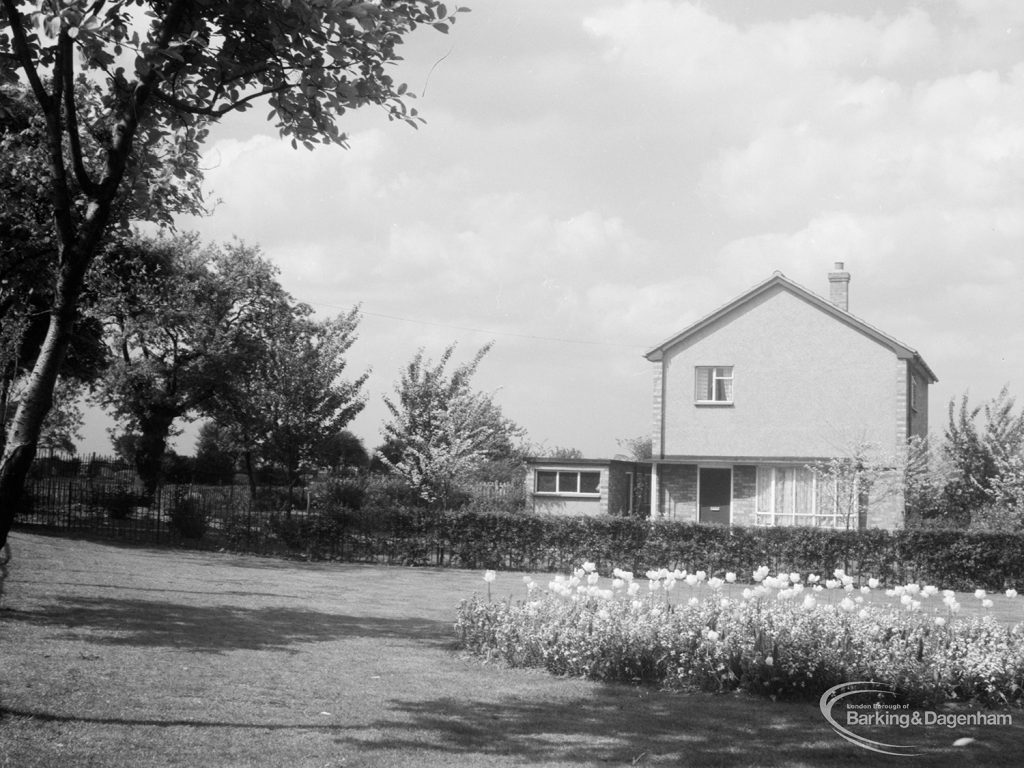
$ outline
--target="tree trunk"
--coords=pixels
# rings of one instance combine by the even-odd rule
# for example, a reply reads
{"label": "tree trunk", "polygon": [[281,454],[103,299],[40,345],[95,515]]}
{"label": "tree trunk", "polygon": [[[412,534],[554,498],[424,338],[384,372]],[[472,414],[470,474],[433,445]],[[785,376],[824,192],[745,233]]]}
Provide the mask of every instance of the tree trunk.
{"label": "tree trunk", "polygon": [[[27,44],[17,3],[3,0],[4,13],[11,25],[14,60],[22,68],[45,115],[50,166],[53,176],[50,188],[53,210],[59,270],[47,334],[10,428],[0,461],[0,548],[4,545],[22,500],[25,481],[34,458],[42,424],[52,404],[53,391],[71,339],[71,332],[86,274],[109,224],[113,203],[122,182],[136,133],[159,74],[158,67],[153,67],[134,89],[111,133],[112,143],[105,153],[106,172],[95,193],[88,196],[81,220],[76,223],[64,159],[64,134],[61,114],[60,87],[55,87],[51,99],[36,69],[40,65]],[[177,33],[189,3],[176,0],[167,10],[157,44],[158,49],[166,48]],[[54,82],[59,86],[65,73],[54,67]]]}
{"label": "tree trunk", "polygon": [[59,371],[69,346],[81,280],[76,271],[69,270],[62,273],[59,285],[59,297],[51,314],[47,333],[8,432],[0,464],[0,548],[4,545],[17,513],[22,505],[25,482],[36,453],[37,445],[43,422],[52,405],[52,397]]}
{"label": "tree trunk", "polygon": [[0,455],[2,457],[6,443],[6,435],[7,417],[9,402],[10,392],[12,384],[12,378],[7,376],[5,371],[0,380]]}
{"label": "tree trunk", "polygon": [[159,412],[139,421],[140,433],[136,443],[135,460],[136,469],[145,489],[147,504],[151,504],[162,476],[162,461],[174,416]]}
{"label": "tree trunk", "polygon": [[252,457],[252,451],[247,449],[244,453],[245,466],[250,492],[250,507],[256,503],[257,493],[257,485],[255,477],[255,472]]}

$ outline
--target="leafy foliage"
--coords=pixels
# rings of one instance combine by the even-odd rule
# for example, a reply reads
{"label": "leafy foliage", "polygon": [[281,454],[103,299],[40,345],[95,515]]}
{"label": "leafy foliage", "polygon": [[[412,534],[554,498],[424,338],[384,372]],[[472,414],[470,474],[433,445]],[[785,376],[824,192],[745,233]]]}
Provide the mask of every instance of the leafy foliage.
{"label": "leafy foliage", "polygon": [[576,448],[571,447],[555,446],[552,450],[545,452],[548,457],[556,459],[580,459],[584,458],[583,452]]}
{"label": "leafy foliage", "polygon": [[[941,588],[1002,590],[1009,587],[1024,590],[1024,533],[1014,534],[947,530],[843,531],[805,527],[734,528],[620,517],[566,517],[529,515],[513,505],[476,499],[461,508],[426,512],[399,488],[381,488],[378,481],[356,492],[345,479],[337,485],[314,486],[316,506],[310,515],[300,518],[316,540],[306,541],[296,532],[296,549],[329,552],[333,558],[412,564],[550,572],[570,569],[584,558],[592,559],[603,572],[618,564],[640,572],[663,565],[676,569],[704,568],[712,575],[749,572],[765,564],[775,572],[828,573],[839,567],[863,584],[872,575],[888,586],[908,582],[931,583]],[[317,529],[315,520],[344,514],[345,528]],[[350,492],[361,499],[356,507]]]}
{"label": "leafy foliage", "polygon": [[197,467],[201,473],[201,481],[217,484],[229,484],[233,482],[240,455],[240,449],[231,436],[229,431],[212,421],[207,421],[200,427],[195,448],[195,459]]}
{"label": "leafy foliage", "polygon": [[514,441],[522,435],[522,430],[505,417],[489,395],[473,391],[470,382],[479,364],[491,347],[486,345],[468,362],[448,372],[447,367],[455,348],[453,344],[447,348],[437,363],[424,359],[423,349],[419,351],[403,372],[395,387],[396,399],[384,398],[392,419],[384,428],[387,445],[382,452],[384,463],[406,480],[427,503],[445,507],[452,496],[456,479],[470,476],[488,457],[512,454]]}
{"label": "leafy foliage", "polygon": [[237,368],[211,404],[208,413],[221,427],[227,429],[243,453],[285,470],[289,484],[294,485],[303,471],[320,464],[324,457],[325,443],[338,435],[363,408],[364,402],[360,391],[367,377],[365,373],[352,380],[344,379],[347,351],[355,341],[359,317],[358,308],[323,322],[312,319],[310,307],[300,304],[260,319],[262,333],[256,352],[238,363]]}
{"label": "leafy foliage", "polygon": [[844,529],[864,528],[864,516],[869,504],[877,504],[905,492],[909,462],[914,459],[914,444],[908,445],[907,451],[901,455],[884,456],[870,443],[860,442],[852,445],[845,451],[845,455],[813,463],[807,467],[815,475],[820,496],[819,503],[823,509],[834,510],[838,521]]}
{"label": "leafy foliage", "polygon": [[273,314],[291,311],[288,297],[276,280],[276,270],[257,250],[239,243],[203,248],[194,234],[167,238],[132,237],[117,243],[102,253],[92,285],[98,296],[96,314],[103,320],[112,361],[100,385],[99,397],[137,438],[133,454],[140,475],[151,493],[159,478],[160,462],[176,420],[193,416],[243,367],[243,362],[261,349],[260,329]]}
{"label": "leafy foliage", "polygon": [[325,435],[311,451],[311,461],[316,467],[335,472],[346,468],[358,470],[368,469],[370,462],[370,456],[362,442],[355,434],[345,428],[341,430]]}
{"label": "leafy foliage", "polygon": [[[23,87],[0,85],[0,157],[4,157],[0,170],[0,262],[0,451],[5,441],[5,435],[46,335],[49,318],[47,308],[52,296],[54,242],[49,232],[49,201],[47,197],[45,165],[45,132],[41,116]],[[89,315],[76,316],[66,354],[54,392],[54,409],[43,425],[40,441],[41,446],[71,450],[82,417],[76,404],[82,384],[94,381],[106,365],[106,351],[101,340],[101,325]]]}
{"label": "leafy foliage", "polygon": [[28,364],[23,342],[39,298],[36,294],[49,280],[52,267],[48,260],[52,247],[46,236],[48,207],[44,179],[40,178],[44,138],[40,120],[23,89],[9,86],[0,86],[0,156],[5,160],[0,166],[0,187],[4,192],[0,197],[0,371],[6,388]]}
{"label": "leafy foliage", "polygon": [[617,444],[626,450],[629,457],[634,460],[641,461],[651,459],[653,455],[653,443],[652,438],[648,435],[643,435],[635,437],[617,440]]}
{"label": "leafy foliage", "polygon": [[1015,401],[1005,386],[997,396],[982,405],[970,407],[967,394],[950,401],[943,442],[937,451],[923,442],[912,448],[913,461],[908,465],[907,497],[910,522],[915,525],[949,525],[987,530],[1021,530],[1024,526],[1024,475],[1019,468],[1024,465],[1024,412],[1015,409]]}
{"label": "leafy foliage", "polygon": [[173,500],[170,512],[169,521],[171,528],[179,533],[183,538],[197,540],[203,537],[208,528],[208,522],[201,498],[186,493],[181,493]]}
{"label": "leafy foliage", "polygon": [[[36,102],[43,141],[16,154],[2,153],[6,165],[16,156],[34,167],[27,176],[43,193],[21,197],[47,203],[39,211],[15,204],[28,221],[39,214],[50,223],[40,240],[49,255],[44,269],[32,270],[33,285],[47,286],[47,334],[8,432],[0,465],[0,544],[6,541],[38,441],[82,301],[87,271],[110,232],[133,218],[169,224],[177,212],[202,213],[200,150],[211,122],[265,100],[277,129],[296,144],[345,143],[336,121],[348,109],[376,103],[392,117],[415,125],[420,119],[405,103],[413,96],[387,72],[404,37],[421,25],[446,33],[455,15],[437,0],[390,0],[376,3],[291,0],[255,4],[204,0],[69,0],[65,2],[0,0],[0,87],[7,89],[24,82]],[[0,115],[13,114],[5,100],[0,100]]]}

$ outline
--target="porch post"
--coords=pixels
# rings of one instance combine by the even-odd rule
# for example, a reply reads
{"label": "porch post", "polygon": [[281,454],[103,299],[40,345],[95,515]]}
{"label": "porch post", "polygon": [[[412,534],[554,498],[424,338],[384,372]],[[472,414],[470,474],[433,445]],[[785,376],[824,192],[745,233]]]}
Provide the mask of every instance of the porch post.
{"label": "porch post", "polygon": [[651,468],[650,497],[650,507],[651,511],[650,515],[651,519],[658,519],[662,517],[662,511],[659,504],[658,464],[652,461]]}

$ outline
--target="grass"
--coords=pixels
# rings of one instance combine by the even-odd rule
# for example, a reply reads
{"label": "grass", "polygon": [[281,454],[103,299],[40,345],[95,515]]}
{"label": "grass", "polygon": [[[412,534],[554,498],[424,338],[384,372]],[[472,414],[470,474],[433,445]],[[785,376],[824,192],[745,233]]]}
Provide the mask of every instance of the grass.
{"label": "grass", "polygon": [[[118,546],[17,532],[12,537],[13,559],[0,614],[0,767],[121,766],[580,766],[621,765],[797,766],[907,764],[908,757],[887,758],[848,744],[830,731],[814,703],[785,704],[735,695],[680,694],[552,677],[540,671],[511,669],[464,656],[453,645],[452,621],[459,599],[487,589],[478,572],[285,562],[257,557]],[[1016,765],[1024,734],[1024,714],[1012,727],[937,728],[913,733],[927,738],[922,765]],[[499,572],[493,595],[523,594],[520,575]],[[951,746],[961,736],[976,739],[964,748]],[[909,734],[895,731],[891,741],[907,743]]]}

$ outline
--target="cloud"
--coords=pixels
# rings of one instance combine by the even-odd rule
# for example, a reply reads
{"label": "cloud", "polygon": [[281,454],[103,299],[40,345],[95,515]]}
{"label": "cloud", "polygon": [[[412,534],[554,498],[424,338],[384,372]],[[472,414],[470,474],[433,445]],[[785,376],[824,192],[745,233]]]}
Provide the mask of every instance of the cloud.
{"label": "cloud", "polygon": [[964,35],[975,19],[961,19],[943,32],[920,7],[865,17],[829,14],[740,26],[695,5],[637,1],[595,13],[583,24],[605,47],[605,56],[618,67],[618,79],[636,84],[634,100],[657,98],[667,119],[679,118],[681,132],[717,138],[707,140],[700,176],[703,193],[735,216],[756,218],[761,225],[781,217],[794,218],[813,205],[864,210],[919,204],[923,197],[943,195],[980,204],[1002,200],[1011,181],[1020,177],[1024,110],[1020,66],[959,72],[943,59],[943,44]]}
{"label": "cloud", "polygon": [[374,436],[383,416],[379,398],[419,346],[435,356],[453,340],[467,356],[492,338],[499,342],[480,369],[480,380],[537,441],[578,445],[589,453],[614,453],[614,438],[640,434],[649,424],[650,373],[641,353],[779,270],[819,293],[833,261],[845,261],[853,274],[851,308],[866,320],[921,350],[943,380],[936,402],[963,388],[994,394],[1005,380],[1024,380],[1024,370],[1006,345],[1022,341],[1020,248],[1024,238],[1024,5],[1015,0],[942,2],[685,2],[620,0],[482,0],[446,35],[411,35],[397,79],[408,82],[428,123],[416,132],[365,109],[344,116],[351,148],[294,152],[249,114],[223,126],[205,152],[208,186],[224,201],[210,219],[181,222],[213,240],[239,235],[275,259],[287,289],[325,315],[361,303],[366,314],[351,362],[353,372],[372,367],[371,400],[358,429]]}

